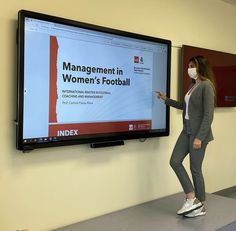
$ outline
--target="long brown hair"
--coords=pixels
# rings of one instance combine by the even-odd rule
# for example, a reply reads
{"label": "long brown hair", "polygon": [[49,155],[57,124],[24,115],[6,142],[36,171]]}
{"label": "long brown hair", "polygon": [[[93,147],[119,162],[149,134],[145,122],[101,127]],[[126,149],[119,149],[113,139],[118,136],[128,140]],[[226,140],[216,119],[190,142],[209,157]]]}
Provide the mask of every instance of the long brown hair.
{"label": "long brown hair", "polygon": [[190,58],[189,62],[193,62],[196,65],[197,69],[197,73],[199,74],[199,78],[203,81],[209,80],[211,83],[214,90],[216,96],[216,85],[213,71],[211,66],[207,59],[204,57],[199,55],[191,58]]}

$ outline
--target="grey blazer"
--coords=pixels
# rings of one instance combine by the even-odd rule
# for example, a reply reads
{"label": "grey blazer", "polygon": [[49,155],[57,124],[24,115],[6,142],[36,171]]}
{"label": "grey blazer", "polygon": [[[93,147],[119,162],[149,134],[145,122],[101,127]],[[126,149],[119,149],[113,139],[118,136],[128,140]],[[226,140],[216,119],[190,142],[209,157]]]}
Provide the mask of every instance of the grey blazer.
{"label": "grey blazer", "polygon": [[[189,119],[191,129],[191,133],[194,137],[199,139],[203,142],[209,143],[208,142],[214,139],[213,136],[211,126],[213,120],[214,110],[214,91],[210,81],[206,80],[207,81],[202,81],[199,85],[191,94],[189,101],[188,109]],[[175,100],[169,99],[165,100],[166,105],[171,106],[175,108],[183,110],[183,122],[184,120],[186,110],[186,106],[185,101],[183,102],[179,102]]]}

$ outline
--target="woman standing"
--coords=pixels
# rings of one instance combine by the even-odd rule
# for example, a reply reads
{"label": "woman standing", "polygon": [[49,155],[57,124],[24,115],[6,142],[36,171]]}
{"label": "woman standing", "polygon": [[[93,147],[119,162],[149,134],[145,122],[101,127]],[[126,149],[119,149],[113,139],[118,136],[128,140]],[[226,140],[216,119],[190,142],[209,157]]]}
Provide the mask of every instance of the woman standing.
{"label": "woman standing", "polygon": [[[189,62],[188,75],[192,80],[192,84],[186,94],[183,102],[179,102],[168,98],[161,92],[157,92],[158,97],[165,101],[166,105],[174,107],[183,110],[183,129],[179,136],[175,146],[170,160],[170,164],[177,176],[186,195],[184,203],[181,209],[177,211],[177,215],[183,215],[187,217],[194,217],[207,214],[203,203],[205,200],[205,186],[202,171],[202,165],[207,145],[213,138],[211,127],[213,119],[215,100],[215,90],[213,73],[207,60],[207,59],[202,56],[197,56],[190,59]],[[193,185],[182,163],[184,159],[189,153],[190,159],[190,168],[192,176]]]}

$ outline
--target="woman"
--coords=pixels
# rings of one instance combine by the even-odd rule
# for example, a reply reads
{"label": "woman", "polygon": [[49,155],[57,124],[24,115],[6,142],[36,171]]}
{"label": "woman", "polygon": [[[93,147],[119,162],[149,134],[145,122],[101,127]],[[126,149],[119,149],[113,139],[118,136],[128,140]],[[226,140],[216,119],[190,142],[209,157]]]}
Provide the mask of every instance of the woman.
{"label": "woman", "polygon": [[[213,140],[213,137],[211,128],[211,124],[213,120],[215,96],[215,90],[213,74],[207,59],[202,56],[197,56],[190,59],[189,61],[188,76],[192,79],[192,83],[188,91],[185,96],[184,102],[179,102],[168,98],[161,92],[157,92],[158,97],[165,101],[166,105],[174,107],[183,110],[183,129],[176,143],[170,160],[170,164],[177,176],[186,195],[184,203],[181,209],[177,211],[177,215],[183,215],[187,217],[194,217],[204,215],[206,214],[205,208],[203,203],[205,200],[205,186],[202,171],[202,164],[204,157],[206,148],[209,141]],[[190,168],[192,176],[193,185],[182,163],[184,159],[189,153],[190,159]]]}

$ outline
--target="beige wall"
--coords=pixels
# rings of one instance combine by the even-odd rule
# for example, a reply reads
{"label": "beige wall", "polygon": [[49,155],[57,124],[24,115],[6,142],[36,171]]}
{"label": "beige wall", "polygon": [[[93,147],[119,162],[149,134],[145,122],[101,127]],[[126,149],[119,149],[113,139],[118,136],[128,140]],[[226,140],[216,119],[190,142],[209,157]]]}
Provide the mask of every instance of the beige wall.
{"label": "beige wall", "polygon": [[[84,145],[36,150],[29,154],[24,155],[15,150],[15,138],[14,121],[16,89],[16,52],[15,35],[17,11],[22,8],[96,24],[172,40],[174,46],[185,44],[213,49],[226,52],[236,53],[236,32],[235,28],[236,16],[236,7],[219,0],[128,0],[113,1],[109,0],[70,0],[64,1],[8,0],[1,3],[0,24],[1,31],[0,42],[1,68],[0,103],[1,107],[0,124],[0,230],[11,231],[19,229],[40,230],[47,230],[77,222],[181,191],[179,184],[168,163],[171,152],[181,128],[181,113],[171,108],[171,133],[170,137],[150,139],[143,143],[135,140],[125,142],[125,146],[94,150]],[[236,157],[235,152],[236,108],[217,108],[213,128],[216,140],[209,145],[204,164],[204,171],[206,178],[206,191],[211,192],[236,185]],[[172,65],[171,96],[176,99],[180,62],[180,48],[172,47]]]}

